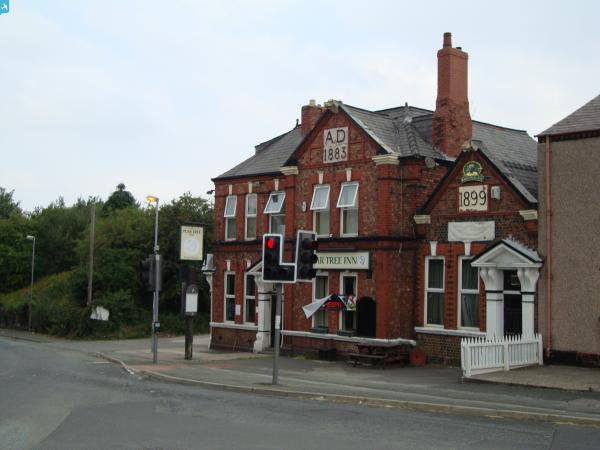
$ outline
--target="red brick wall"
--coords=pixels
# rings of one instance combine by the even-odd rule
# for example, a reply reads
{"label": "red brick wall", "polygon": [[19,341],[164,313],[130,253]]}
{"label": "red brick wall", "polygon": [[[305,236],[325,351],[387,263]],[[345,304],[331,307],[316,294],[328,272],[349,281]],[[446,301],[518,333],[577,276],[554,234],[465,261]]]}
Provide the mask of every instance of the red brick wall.
{"label": "red brick wall", "polygon": [[427,334],[418,334],[417,337],[418,346],[425,352],[426,360],[431,363],[448,365],[453,366],[460,366],[461,362],[461,350],[460,343],[461,337],[457,336],[451,336]]}

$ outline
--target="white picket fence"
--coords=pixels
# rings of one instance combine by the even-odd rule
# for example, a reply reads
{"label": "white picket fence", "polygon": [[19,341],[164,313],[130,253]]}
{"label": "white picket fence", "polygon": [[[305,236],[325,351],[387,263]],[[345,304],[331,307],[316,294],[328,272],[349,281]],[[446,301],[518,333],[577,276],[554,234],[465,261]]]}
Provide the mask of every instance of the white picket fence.
{"label": "white picket fence", "polygon": [[507,371],[514,368],[532,365],[543,365],[542,337],[539,333],[531,337],[513,336],[498,337],[490,340],[486,338],[462,338],[461,343],[461,364],[464,376],[468,377],[479,374],[497,371]]}

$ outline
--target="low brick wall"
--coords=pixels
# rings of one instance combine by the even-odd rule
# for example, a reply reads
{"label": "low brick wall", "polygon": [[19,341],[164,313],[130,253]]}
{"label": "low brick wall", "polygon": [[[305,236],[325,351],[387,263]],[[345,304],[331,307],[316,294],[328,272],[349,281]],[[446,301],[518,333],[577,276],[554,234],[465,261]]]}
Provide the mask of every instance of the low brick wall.
{"label": "low brick wall", "polygon": [[238,351],[253,351],[253,347],[256,336],[256,331],[250,330],[241,330],[226,328],[211,328],[211,349]]}
{"label": "low brick wall", "polygon": [[417,337],[418,346],[425,352],[427,363],[442,364],[452,366],[460,366],[461,362],[461,336],[455,336],[439,335],[419,333],[418,332]]}

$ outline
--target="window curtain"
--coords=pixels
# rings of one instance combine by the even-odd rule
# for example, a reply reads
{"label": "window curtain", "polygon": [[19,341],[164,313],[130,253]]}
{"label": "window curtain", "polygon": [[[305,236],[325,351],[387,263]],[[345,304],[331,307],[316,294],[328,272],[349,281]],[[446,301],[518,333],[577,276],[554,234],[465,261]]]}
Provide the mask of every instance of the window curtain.
{"label": "window curtain", "polygon": [[462,326],[467,327],[479,327],[479,294],[461,294],[461,318]]}
{"label": "window curtain", "polygon": [[443,309],[444,293],[435,293],[429,292],[427,295],[427,324],[434,324],[443,325],[443,321],[444,307]]}

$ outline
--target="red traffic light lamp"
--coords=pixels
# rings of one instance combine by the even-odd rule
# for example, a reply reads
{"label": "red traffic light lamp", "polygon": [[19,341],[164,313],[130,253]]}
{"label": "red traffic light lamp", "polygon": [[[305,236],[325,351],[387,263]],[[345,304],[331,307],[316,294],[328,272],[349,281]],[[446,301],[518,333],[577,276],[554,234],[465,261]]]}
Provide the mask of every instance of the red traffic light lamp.
{"label": "red traffic light lamp", "polygon": [[282,234],[265,234],[263,237],[263,281],[277,283],[295,283],[295,264],[283,263],[283,250],[284,240]]}

